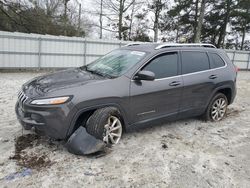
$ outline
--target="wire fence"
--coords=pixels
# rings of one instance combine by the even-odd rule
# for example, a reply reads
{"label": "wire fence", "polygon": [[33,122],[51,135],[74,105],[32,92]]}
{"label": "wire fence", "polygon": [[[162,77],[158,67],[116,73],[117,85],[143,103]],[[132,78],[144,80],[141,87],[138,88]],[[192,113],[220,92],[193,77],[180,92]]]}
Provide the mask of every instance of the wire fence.
{"label": "wire fence", "polygon": [[[108,40],[97,40],[75,37],[54,36],[50,35],[28,34],[24,33],[12,32],[8,32],[0,31],[0,69],[10,69],[51,68],[57,68],[76,67],[88,64],[89,63],[109,52],[114,49],[118,48],[128,43],[128,41]],[[227,53],[232,62],[241,69],[245,69],[249,70],[250,58],[250,51],[244,51],[226,50]]]}

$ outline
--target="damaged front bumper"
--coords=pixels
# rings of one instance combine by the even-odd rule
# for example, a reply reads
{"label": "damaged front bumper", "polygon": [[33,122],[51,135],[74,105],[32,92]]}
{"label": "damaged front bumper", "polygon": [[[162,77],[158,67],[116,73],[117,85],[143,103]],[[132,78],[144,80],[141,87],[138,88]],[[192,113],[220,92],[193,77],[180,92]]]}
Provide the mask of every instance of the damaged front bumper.
{"label": "damaged front bumper", "polygon": [[70,105],[64,104],[65,105],[45,106],[38,106],[25,104],[21,104],[18,100],[15,107],[15,109],[16,115],[18,120],[23,127],[24,129],[28,130],[32,128],[33,127],[40,132],[54,139],[67,139],[69,135],[68,131],[70,126],[70,122],[76,112],[76,108],[70,108]]}
{"label": "damaged front bumper", "polygon": [[[19,121],[24,129],[28,130],[34,127],[36,131],[40,134],[46,135],[51,138],[58,139],[66,139],[67,137],[68,127],[69,123],[64,119],[71,119],[66,117],[64,112],[58,107],[53,108],[43,107],[32,107],[27,105],[21,106],[17,101],[15,108],[16,114]],[[106,145],[102,140],[97,139],[93,136],[87,133],[86,129],[81,126],[70,136],[66,144],[66,148],[67,148],[69,152],[78,155],[86,155],[95,153],[101,151],[103,151]]]}
{"label": "damaged front bumper", "polygon": [[85,155],[92,154],[98,152],[103,151],[106,146],[106,144],[101,140],[97,139],[93,136],[88,133],[84,127],[80,126],[71,136],[66,144],[66,148],[67,148],[69,152],[78,155]]}

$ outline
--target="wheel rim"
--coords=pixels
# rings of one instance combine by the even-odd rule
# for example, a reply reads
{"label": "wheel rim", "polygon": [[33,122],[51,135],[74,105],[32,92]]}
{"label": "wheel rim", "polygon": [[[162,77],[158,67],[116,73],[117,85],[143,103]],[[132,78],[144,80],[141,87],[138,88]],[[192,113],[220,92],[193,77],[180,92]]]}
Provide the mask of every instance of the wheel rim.
{"label": "wheel rim", "polygon": [[211,112],[211,116],[214,121],[220,121],[224,116],[226,112],[227,106],[227,102],[224,98],[220,98],[216,100],[215,100],[212,106]]}
{"label": "wheel rim", "polygon": [[117,144],[119,141],[121,137],[122,133],[122,126],[121,122],[118,118],[114,116],[110,116],[107,123],[104,127],[104,136],[103,141],[106,143],[113,144]]}

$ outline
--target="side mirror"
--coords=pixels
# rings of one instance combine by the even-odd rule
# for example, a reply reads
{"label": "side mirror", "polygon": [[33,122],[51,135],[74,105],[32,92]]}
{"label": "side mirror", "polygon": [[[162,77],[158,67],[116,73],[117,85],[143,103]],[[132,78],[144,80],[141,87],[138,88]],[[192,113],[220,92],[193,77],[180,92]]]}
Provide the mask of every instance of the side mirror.
{"label": "side mirror", "polygon": [[151,81],[155,79],[155,74],[153,72],[149,71],[140,71],[134,76],[134,80],[144,80]]}

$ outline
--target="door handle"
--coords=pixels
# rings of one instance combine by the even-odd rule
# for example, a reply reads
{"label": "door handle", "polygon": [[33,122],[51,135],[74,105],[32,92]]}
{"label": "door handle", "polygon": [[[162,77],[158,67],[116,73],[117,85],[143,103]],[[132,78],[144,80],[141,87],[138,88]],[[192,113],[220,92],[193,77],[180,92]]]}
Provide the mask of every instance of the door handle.
{"label": "door handle", "polygon": [[210,74],[209,79],[216,79],[218,77],[215,75],[211,75]]}
{"label": "door handle", "polygon": [[177,86],[181,84],[182,83],[178,81],[174,81],[170,83],[169,86]]}

